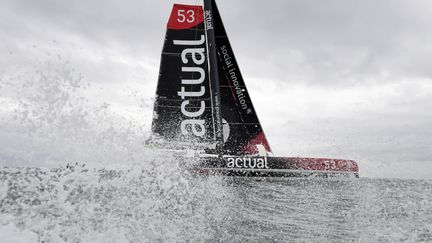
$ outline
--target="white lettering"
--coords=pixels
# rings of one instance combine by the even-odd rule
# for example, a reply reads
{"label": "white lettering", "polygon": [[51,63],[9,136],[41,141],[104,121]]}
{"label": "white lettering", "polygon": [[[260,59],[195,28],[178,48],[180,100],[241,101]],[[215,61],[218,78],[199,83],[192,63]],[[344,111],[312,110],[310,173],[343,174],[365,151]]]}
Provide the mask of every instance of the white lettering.
{"label": "white lettering", "polygon": [[[205,61],[205,54],[204,56],[205,49],[203,48],[187,48],[182,51],[181,56],[182,60],[184,64],[187,64],[189,60],[187,58],[187,54],[191,54],[193,61],[195,64],[200,65],[204,63]],[[200,58],[198,59],[197,60],[197,56],[198,54]]]}
{"label": "white lettering", "polygon": [[201,45],[205,43],[205,35],[201,35],[200,40],[173,40],[174,45],[181,45],[196,46]]}
{"label": "white lettering", "polygon": [[245,90],[246,89],[241,87],[238,78],[237,70],[234,66],[234,64],[231,60],[232,57],[230,55],[226,46],[225,45],[219,48],[225,62],[225,69],[228,70],[230,80],[232,83],[235,89],[235,93],[237,94],[237,97],[241,107],[244,111],[248,109],[248,105],[244,95]]}
{"label": "white lettering", "polygon": [[185,91],[185,90],[184,86],[182,86],[180,91],[177,92],[178,96],[179,96],[183,99],[185,99],[185,97],[199,97],[204,95],[205,93],[205,87],[203,86],[201,86],[201,90],[199,92],[191,91]]}
{"label": "white lettering", "polygon": [[264,167],[264,160],[260,158],[258,159],[257,160],[257,168],[263,169]]}
{"label": "white lettering", "polygon": [[[251,168],[255,168],[256,166],[256,160],[251,160],[249,163],[249,167]],[[252,164],[253,161],[253,166]]]}
{"label": "white lettering", "polygon": [[195,12],[192,10],[188,10],[187,13],[189,14],[189,18],[187,20],[188,23],[193,23],[195,20]]}
{"label": "white lettering", "polygon": [[228,160],[227,167],[230,168],[234,168],[255,169],[269,169],[268,164],[267,157],[230,157],[226,159]]}
{"label": "white lettering", "polygon": [[209,30],[213,29],[212,19],[212,15],[210,10],[206,10],[205,12],[206,20],[206,26],[207,30]]}
{"label": "white lettering", "polygon": [[[189,97],[193,97],[198,98],[204,95],[206,92],[205,86],[200,86],[200,90],[196,91],[199,85],[205,81],[205,72],[203,68],[197,66],[205,63],[206,58],[204,54],[206,48],[198,48],[196,47],[205,44],[205,35],[201,35],[199,40],[173,40],[174,45],[185,46],[191,46],[195,48],[185,48],[181,53],[181,59],[184,64],[188,64],[191,59],[194,62],[188,67],[182,67],[181,71],[185,73],[192,73],[192,79],[181,79],[181,84],[180,89],[177,93],[179,97],[184,100],[181,105],[181,114],[189,118],[197,118],[204,114],[206,105],[204,100],[200,100],[200,106],[198,110],[194,111],[197,107],[190,105],[190,101],[185,99]],[[180,127],[182,135],[190,135],[191,133],[195,136],[202,137],[206,134],[205,119],[187,119],[182,121],[181,122]],[[182,11],[179,11],[178,16],[179,17],[178,21],[193,23],[195,20],[194,12],[190,10],[186,12]],[[194,80],[194,73],[199,73],[199,77]],[[186,87],[189,90],[195,90],[193,91],[186,91]]]}
{"label": "white lettering", "polygon": [[227,167],[232,168],[234,168],[235,164],[235,159],[233,158],[228,158],[228,162]]}
{"label": "white lettering", "polygon": [[190,133],[187,128],[187,125],[190,125],[192,132],[195,136],[201,137],[205,135],[205,121],[203,120],[197,120],[189,119],[187,120],[183,120],[181,123],[181,130],[183,135],[186,135]]}
{"label": "white lettering", "polygon": [[201,76],[197,79],[182,79],[182,84],[189,84],[191,85],[196,84],[200,84],[205,80],[205,76],[204,69],[200,67],[182,67],[182,72],[198,72],[200,75]]}
{"label": "white lettering", "polygon": [[205,102],[203,101],[200,102],[200,109],[198,111],[194,112],[190,112],[186,110],[186,106],[190,104],[189,100],[186,100],[182,102],[181,107],[182,114],[189,117],[196,117],[200,116],[204,113],[205,109]]}
{"label": "white lettering", "polygon": [[240,165],[240,162],[243,162],[242,158],[237,158],[235,161],[235,165],[237,168],[241,168],[244,166]]}

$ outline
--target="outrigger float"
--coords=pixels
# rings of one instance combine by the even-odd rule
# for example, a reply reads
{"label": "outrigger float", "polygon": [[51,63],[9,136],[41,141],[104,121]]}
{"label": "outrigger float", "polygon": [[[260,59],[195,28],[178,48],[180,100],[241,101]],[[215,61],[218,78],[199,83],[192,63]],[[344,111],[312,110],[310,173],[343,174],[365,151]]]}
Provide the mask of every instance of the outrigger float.
{"label": "outrigger float", "polygon": [[192,156],[197,162],[192,170],[200,174],[213,174],[233,176],[282,177],[358,177],[358,166],[355,161],[339,159],[283,157],[274,157],[251,100],[214,0],[204,0],[204,6],[174,4],[167,26],[167,30],[161,58],[159,77],[156,93],[152,126],[152,137],[149,142],[163,141],[164,149],[195,151]]}

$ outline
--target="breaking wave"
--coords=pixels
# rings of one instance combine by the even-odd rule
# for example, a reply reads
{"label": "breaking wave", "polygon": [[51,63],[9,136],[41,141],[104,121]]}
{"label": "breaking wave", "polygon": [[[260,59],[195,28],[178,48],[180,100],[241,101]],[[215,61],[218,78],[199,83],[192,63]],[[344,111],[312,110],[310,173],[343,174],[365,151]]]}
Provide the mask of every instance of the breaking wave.
{"label": "breaking wave", "polygon": [[[172,154],[144,147],[144,142],[148,136],[150,118],[144,116],[151,100],[143,100],[138,92],[133,93],[141,110],[138,114],[122,114],[108,102],[92,99],[97,93],[88,80],[73,68],[74,64],[59,55],[49,55],[32,65],[1,73],[0,98],[5,105],[0,108],[0,216],[0,234],[11,234],[15,231],[24,232],[24,242],[34,238],[41,242],[125,242],[157,241],[200,240],[224,237],[217,226],[227,224],[230,216],[226,204],[233,200],[231,192],[222,186],[224,182],[217,178],[195,178],[180,166],[188,161],[181,161]],[[10,238],[22,235],[18,233]]]}
{"label": "breaking wave", "polygon": [[87,169],[79,166],[65,169],[34,169],[30,168],[16,169],[3,168],[0,172],[0,182],[3,186],[0,192],[0,209],[1,215],[0,226],[12,223],[22,230],[28,230],[36,234],[40,242],[113,242],[170,241],[187,240],[198,241],[223,237],[225,233],[219,231],[219,227],[231,222],[227,204],[232,196],[226,188],[222,188],[217,178],[207,179],[193,178],[174,164],[161,164],[153,160],[153,165],[142,168],[137,167],[126,170]]}
{"label": "breaking wave", "polygon": [[237,241],[310,241],[339,242],[354,241],[371,242],[394,241],[432,241],[432,181],[362,179],[353,181],[296,179],[280,181],[259,181],[251,179],[232,179],[216,177],[198,177],[190,174],[182,165],[191,161],[181,161],[175,155],[143,146],[148,136],[150,117],[142,114],[150,114],[152,100],[142,100],[143,95],[136,91],[131,92],[131,97],[135,98],[140,110],[134,113],[125,113],[115,104],[99,99],[100,92],[82,75],[74,69],[74,64],[61,56],[51,54],[31,66],[14,68],[8,71],[0,71],[0,180],[0,234],[5,242],[128,242]]}

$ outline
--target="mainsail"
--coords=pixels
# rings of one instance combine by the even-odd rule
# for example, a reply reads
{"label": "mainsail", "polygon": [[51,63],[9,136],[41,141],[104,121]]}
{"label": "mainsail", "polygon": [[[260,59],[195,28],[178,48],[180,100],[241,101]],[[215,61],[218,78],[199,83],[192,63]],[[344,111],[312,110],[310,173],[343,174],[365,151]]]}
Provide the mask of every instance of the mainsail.
{"label": "mainsail", "polygon": [[159,77],[156,93],[152,126],[152,133],[166,142],[165,146],[179,148],[194,148],[198,146],[214,143],[215,139],[214,120],[209,79],[205,28],[202,7],[196,6],[175,4],[169,20],[161,58]]}
{"label": "mainsail", "polygon": [[152,133],[168,142],[170,147],[183,148],[216,147],[215,153],[237,155],[253,154],[257,152],[256,145],[261,144],[267,151],[271,151],[257,116],[240,71],[214,0],[204,0],[204,11],[202,6],[185,5],[175,4],[170,17],[161,59],[159,78],[156,94],[152,127]]}

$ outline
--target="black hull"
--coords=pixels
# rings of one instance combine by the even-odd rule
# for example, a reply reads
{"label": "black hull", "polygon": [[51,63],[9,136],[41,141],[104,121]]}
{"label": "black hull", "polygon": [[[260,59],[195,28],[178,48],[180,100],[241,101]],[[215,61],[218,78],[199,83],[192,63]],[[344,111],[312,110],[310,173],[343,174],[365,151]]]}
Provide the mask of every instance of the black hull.
{"label": "black hull", "polygon": [[213,175],[241,177],[258,177],[267,178],[272,177],[287,178],[291,177],[308,178],[359,178],[358,166],[356,162],[351,160],[312,158],[280,157],[264,157],[258,156],[238,157],[240,156],[232,157],[227,156],[222,158],[213,157],[201,158],[198,164],[193,168],[193,172],[200,175]]}
{"label": "black hull", "polygon": [[244,170],[246,169],[229,170],[213,168],[212,169],[206,168],[194,168],[193,172],[200,175],[216,175],[234,177],[248,177],[271,178],[360,178],[358,173],[350,172],[340,173],[342,172],[319,171],[288,170],[280,169],[276,169],[271,171],[263,170]]}

